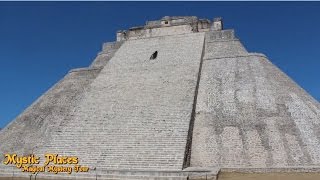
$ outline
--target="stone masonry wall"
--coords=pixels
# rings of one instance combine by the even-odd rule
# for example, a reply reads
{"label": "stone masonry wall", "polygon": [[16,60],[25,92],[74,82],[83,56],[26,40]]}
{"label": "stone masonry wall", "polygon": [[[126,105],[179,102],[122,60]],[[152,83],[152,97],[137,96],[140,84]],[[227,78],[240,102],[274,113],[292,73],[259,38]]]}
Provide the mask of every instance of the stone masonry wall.
{"label": "stone masonry wall", "polygon": [[[90,90],[84,94],[84,98],[66,120],[64,126],[53,134],[51,143],[47,144],[38,151],[39,154],[50,151],[65,155],[79,156],[82,164],[94,167],[112,169],[160,169],[181,170],[183,162],[193,103],[195,89],[204,40],[204,33],[160,37],[147,39],[131,40],[125,42],[106,65],[99,75],[90,86]],[[159,51],[156,59],[150,61],[150,57],[155,51]]]}
{"label": "stone masonry wall", "polygon": [[104,43],[103,46],[102,50],[94,60],[90,66],[90,67],[97,68],[101,67],[101,68],[105,66],[108,61],[114,56],[115,52],[119,49],[123,42],[122,41],[118,41],[116,42],[112,42]]}
{"label": "stone masonry wall", "polygon": [[144,28],[140,30],[128,31],[126,34],[126,38],[130,40],[143,38],[147,38],[163,36],[174,35],[185,34],[192,33],[193,31],[193,27],[190,25],[180,25],[178,26],[172,26],[148,29],[149,28]]}
{"label": "stone masonry wall", "polygon": [[233,39],[223,41],[219,39],[206,39],[205,55],[201,77],[198,96],[192,146],[191,166],[213,167],[271,167],[320,166],[320,124],[320,112],[319,103],[311,97],[269,61],[264,55],[246,52],[240,42]]}
{"label": "stone masonry wall", "polygon": [[[153,28],[134,28],[130,35],[119,31],[118,41],[104,44],[102,51],[88,68],[73,69],[60,81],[0,132],[0,152],[5,153],[16,153],[20,155],[54,153],[61,155],[79,156],[80,164],[99,169],[83,175],[93,177],[95,172],[105,173],[105,177],[128,177],[124,173],[134,178],[137,171],[157,176],[155,172],[182,178],[186,176],[185,171],[181,171],[184,166],[192,166],[188,169],[202,169],[196,167],[235,168],[260,168],[305,167],[320,166],[320,104],[268,60],[263,54],[249,53],[235,36],[233,30],[218,30],[207,32],[196,32],[193,26],[187,24],[179,18],[175,18],[184,23],[177,26],[150,24]],[[2,164],[0,168],[0,176],[4,173],[10,174],[11,168]],[[128,40],[122,41],[122,35],[127,35]]]}
{"label": "stone masonry wall", "polygon": [[[99,73],[101,69],[88,69],[84,70],[77,70],[70,72],[54,86],[50,89],[7,126],[0,132],[0,152],[5,153],[16,153],[22,155],[32,154],[38,148],[49,141],[50,141],[50,137],[53,130],[57,131],[70,112],[82,98],[83,93],[88,90],[89,85]],[[1,161],[3,157],[1,154],[0,159]]]}

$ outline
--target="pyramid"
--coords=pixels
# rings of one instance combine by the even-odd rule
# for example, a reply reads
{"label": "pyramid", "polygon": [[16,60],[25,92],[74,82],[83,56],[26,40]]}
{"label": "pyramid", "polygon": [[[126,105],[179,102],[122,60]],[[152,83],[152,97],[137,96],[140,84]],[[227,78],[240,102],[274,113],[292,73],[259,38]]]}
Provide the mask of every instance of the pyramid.
{"label": "pyramid", "polygon": [[[320,162],[320,104],[273,64],[262,54],[248,52],[237,37],[232,29],[223,29],[222,18],[215,18],[211,21],[193,16],[166,16],[159,20],[149,21],[143,26],[117,32],[117,41],[104,43],[101,51],[89,67],[70,70],[65,76],[8,125],[0,131],[0,160],[5,161],[5,154],[17,154],[23,156],[34,154],[40,156],[47,153],[52,153],[64,156],[77,156],[82,165],[89,167],[91,171],[84,173],[38,173],[38,177],[61,179],[133,179],[195,179],[208,178],[215,179],[220,171],[259,172],[319,172]],[[0,168],[0,177],[29,177],[31,173],[23,173],[20,169],[1,163]]]}

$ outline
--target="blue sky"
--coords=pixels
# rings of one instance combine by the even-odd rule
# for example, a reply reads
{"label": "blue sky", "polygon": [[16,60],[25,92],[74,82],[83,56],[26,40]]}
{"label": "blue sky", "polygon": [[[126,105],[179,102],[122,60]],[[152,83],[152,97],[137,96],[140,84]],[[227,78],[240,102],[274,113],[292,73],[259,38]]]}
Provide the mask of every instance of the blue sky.
{"label": "blue sky", "polygon": [[225,28],[234,28],[238,36],[249,52],[260,52],[266,54],[270,60],[293,79],[316,99],[320,102],[320,58],[320,2],[0,2],[0,127],[2,128],[12,120],[41,95],[65,75],[71,68],[85,67],[89,65],[100,50],[103,42],[115,41],[115,34],[117,30],[129,28],[133,26],[143,25],[148,20],[157,20],[164,16],[182,16],[193,15],[203,18],[223,17]]}

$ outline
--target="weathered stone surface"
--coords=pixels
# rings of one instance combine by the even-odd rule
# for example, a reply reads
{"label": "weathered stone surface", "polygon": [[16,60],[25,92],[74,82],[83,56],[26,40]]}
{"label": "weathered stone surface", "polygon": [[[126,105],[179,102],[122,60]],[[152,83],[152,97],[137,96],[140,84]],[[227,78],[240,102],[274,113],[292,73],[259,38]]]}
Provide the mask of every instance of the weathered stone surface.
{"label": "weathered stone surface", "polygon": [[131,40],[135,39],[148,38],[164,36],[172,35],[187,34],[195,32],[204,32],[209,31],[210,25],[210,21],[206,19],[199,19],[194,16],[172,16],[174,17],[165,16],[161,20],[151,21],[147,21],[145,26],[133,27],[126,31],[117,31],[117,41]]}
{"label": "weathered stone surface", "polygon": [[[319,126],[320,120],[319,103],[311,97],[276,67],[263,55],[252,53],[247,53],[239,41],[233,39],[221,41],[214,38],[206,39],[205,53],[196,108],[196,115],[193,134],[191,161],[191,166],[245,167],[277,167],[300,166],[319,166],[320,145],[319,140]],[[207,34],[206,38],[212,36]]]}
{"label": "weathered stone surface", "polygon": [[109,60],[114,56],[115,52],[119,49],[123,42],[107,42],[109,43],[104,43],[103,46],[102,50],[95,59],[90,66],[91,67],[104,67]]}
{"label": "weathered stone surface", "polygon": [[[73,69],[60,81],[0,132],[0,153],[36,154],[41,155],[48,152],[63,155],[78,156],[81,164],[98,170],[82,174],[73,174],[67,178],[84,178],[95,179],[98,173],[100,179],[216,179],[219,169],[251,171],[291,170],[296,171],[319,171],[320,161],[320,104],[310,96],[268,60],[264,54],[248,53],[232,30],[223,30],[221,19],[215,19],[216,25],[209,30],[213,24],[208,20],[195,17],[165,17],[158,21],[150,21],[143,26],[117,32],[117,42],[105,43],[100,53],[88,68]],[[14,172],[18,176],[27,176],[16,169],[0,164],[0,176],[8,177]],[[54,176],[41,173],[39,177],[64,178],[65,174]]]}
{"label": "weathered stone surface", "polygon": [[[53,135],[51,142],[37,150],[40,154],[43,152],[54,151],[60,154],[77,155],[81,157],[81,161],[91,167],[101,167],[115,169],[181,169],[184,156],[186,142],[192,110],[193,100],[199,66],[204,39],[204,33],[179,36],[170,36],[159,38],[126,41],[107,64],[91,85],[90,90],[85,93],[83,99],[71,114],[64,127]],[[150,55],[157,50],[158,54],[156,59],[150,61]]]}
{"label": "weathered stone surface", "polygon": [[[68,73],[65,77],[43,95],[12,122],[0,132],[0,140],[1,144],[0,147],[1,154],[8,153],[15,153],[23,155],[29,154],[36,151],[37,148],[50,141],[52,133],[61,129],[68,119],[69,113],[75,108],[77,104],[83,97],[83,93],[88,89],[90,84],[100,71],[102,69],[87,69]],[[3,155],[1,155],[0,160],[3,160]]]}

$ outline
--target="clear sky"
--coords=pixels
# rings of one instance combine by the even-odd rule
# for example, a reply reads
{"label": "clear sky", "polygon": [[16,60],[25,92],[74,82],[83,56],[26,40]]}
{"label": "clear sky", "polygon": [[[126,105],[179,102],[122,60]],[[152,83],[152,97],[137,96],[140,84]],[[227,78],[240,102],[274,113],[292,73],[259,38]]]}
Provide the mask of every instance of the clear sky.
{"label": "clear sky", "polygon": [[143,25],[148,20],[157,20],[164,16],[186,16],[193,15],[202,18],[212,19],[219,16],[223,17],[225,28],[234,28],[238,36],[249,52],[260,52],[266,54],[270,60],[293,79],[316,99],[320,102],[320,45],[320,2],[0,2],[0,128],[2,128],[12,120],[41,95],[65,75],[71,68],[85,67],[89,65],[100,50],[103,42],[114,41],[116,30],[127,29],[133,26]]}

